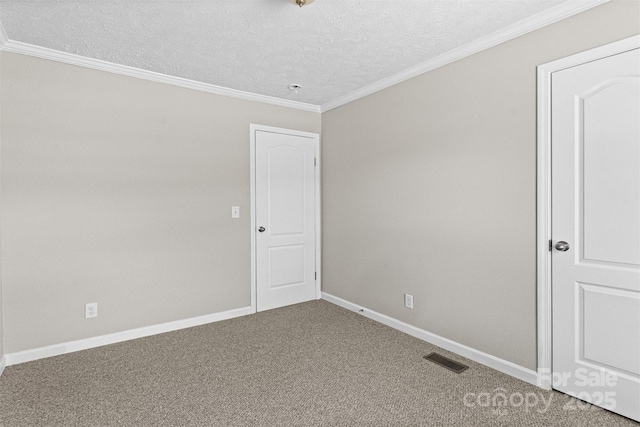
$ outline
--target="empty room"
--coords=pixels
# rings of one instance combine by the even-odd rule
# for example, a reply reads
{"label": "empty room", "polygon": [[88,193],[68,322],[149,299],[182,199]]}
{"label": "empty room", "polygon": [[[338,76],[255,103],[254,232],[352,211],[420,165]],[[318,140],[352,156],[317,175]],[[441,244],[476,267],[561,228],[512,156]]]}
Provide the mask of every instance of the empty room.
{"label": "empty room", "polygon": [[0,0],[0,426],[637,426],[640,421],[640,0]]}

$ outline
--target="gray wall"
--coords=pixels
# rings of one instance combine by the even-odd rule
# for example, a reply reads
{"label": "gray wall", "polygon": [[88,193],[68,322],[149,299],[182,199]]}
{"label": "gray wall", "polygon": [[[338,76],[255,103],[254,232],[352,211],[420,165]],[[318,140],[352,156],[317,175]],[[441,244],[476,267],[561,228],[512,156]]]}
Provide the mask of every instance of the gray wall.
{"label": "gray wall", "polygon": [[[323,114],[322,119],[323,190],[323,291],[527,368],[536,369],[536,66],[563,57],[640,33],[640,1],[615,1],[474,55]],[[414,311],[403,308],[404,292],[414,295]]]}
{"label": "gray wall", "polygon": [[[249,306],[250,284],[249,123],[256,123],[315,132],[320,132],[320,114],[229,98],[29,57],[2,52],[1,91],[2,250],[3,254],[2,289],[4,300],[4,354],[43,346]],[[99,302],[99,318],[84,320],[84,303]],[[241,219],[231,220],[231,205],[241,206]]]}
{"label": "gray wall", "polygon": [[[4,334],[3,319],[4,315],[2,293],[2,247],[1,242],[2,230],[0,226],[0,363],[4,355]],[[2,136],[2,114],[1,101],[3,97],[1,81],[2,81],[2,56],[0,53],[0,160],[1,158]],[[0,216],[2,211],[2,205],[1,190],[2,186],[1,167],[1,160],[0,162]]]}
{"label": "gray wall", "polygon": [[[249,306],[249,122],[316,132],[320,131],[320,115],[213,95],[14,54],[0,52],[0,85],[2,296],[3,327],[0,323],[0,354],[7,353]],[[640,32],[638,1],[615,1],[326,113],[322,114],[324,291],[534,370],[536,343],[535,334],[535,66]],[[99,302],[99,318],[85,321],[83,311],[86,302]],[[414,294],[415,310],[402,309],[402,293]],[[241,220],[230,219],[230,206],[241,205]]]}

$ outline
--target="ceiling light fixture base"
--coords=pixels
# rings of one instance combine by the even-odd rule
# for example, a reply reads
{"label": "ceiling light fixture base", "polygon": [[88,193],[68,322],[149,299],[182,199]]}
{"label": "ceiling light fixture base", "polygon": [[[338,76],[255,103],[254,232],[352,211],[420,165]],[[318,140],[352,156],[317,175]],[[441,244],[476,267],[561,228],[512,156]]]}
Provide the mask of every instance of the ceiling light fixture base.
{"label": "ceiling light fixture base", "polygon": [[315,0],[289,0],[290,2],[299,6],[300,7],[307,5],[313,2]]}

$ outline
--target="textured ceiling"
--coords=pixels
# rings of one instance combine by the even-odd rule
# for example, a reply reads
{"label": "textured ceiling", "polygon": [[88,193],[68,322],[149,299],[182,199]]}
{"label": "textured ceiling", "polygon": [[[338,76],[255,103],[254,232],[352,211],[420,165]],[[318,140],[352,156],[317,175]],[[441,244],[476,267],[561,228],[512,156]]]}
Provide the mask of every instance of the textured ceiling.
{"label": "textured ceiling", "polygon": [[[321,105],[412,67],[558,5],[565,0],[318,0],[302,9],[284,0],[0,0],[0,20],[11,40],[238,90],[317,105]],[[299,83],[303,88],[296,93],[288,89],[289,83]]]}

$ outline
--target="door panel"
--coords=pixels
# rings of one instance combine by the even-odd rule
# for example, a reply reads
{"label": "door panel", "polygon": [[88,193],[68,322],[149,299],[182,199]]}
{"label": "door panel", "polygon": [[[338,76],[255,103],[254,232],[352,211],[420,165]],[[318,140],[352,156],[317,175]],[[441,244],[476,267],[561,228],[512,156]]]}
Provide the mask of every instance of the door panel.
{"label": "door panel", "polygon": [[305,176],[305,152],[298,148],[288,145],[286,146],[266,147],[267,157],[267,169],[268,213],[270,236],[303,234],[305,230],[305,181],[312,181],[312,177]]}
{"label": "door panel", "polygon": [[598,261],[640,265],[640,246],[635,239],[640,233],[640,169],[637,162],[640,157],[640,127],[638,123],[640,116],[640,86],[636,78],[620,77],[610,80],[594,91],[578,98],[578,117],[582,122],[582,135],[578,135],[584,160],[582,169],[584,198],[582,214],[584,259]]}
{"label": "door panel", "polygon": [[317,145],[317,138],[279,132],[257,130],[255,135],[256,225],[261,231],[256,232],[256,308],[260,311],[310,300],[317,297],[315,277],[316,217],[316,181],[315,160]]}
{"label": "door panel", "polygon": [[291,285],[300,285],[304,284],[305,278],[305,249],[304,245],[287,245],[289,246],[269,247],[268,252],[269,264],[268,269],[269,273],[268,280],[268,285],[269,289]]}
{"label": "door panel", "polygon": [[565,252],[554,249],[552,253],[552,308],[554,388],[640,421],[640,58],[639,49],[630,51],[553,73],[552,81],[552,237],[554,246],[558,241],[567,241],[571,247]]}
{"label": "door panel", "polygon": [[635,333],[634,328],[621,328],[620,325],[637,316],[640,311],[640,294],[608,287],[585,284],[579,284],[580,288],[579,303],[579,316],[582,320],[579,326],[579,332],[582,336],[578,342],[583,341],[582,356],[585,361],[626,372],[630,374],[640,376],[640,354],[636,351],[612,351],[612,349],[640,349],[640,334]]}

